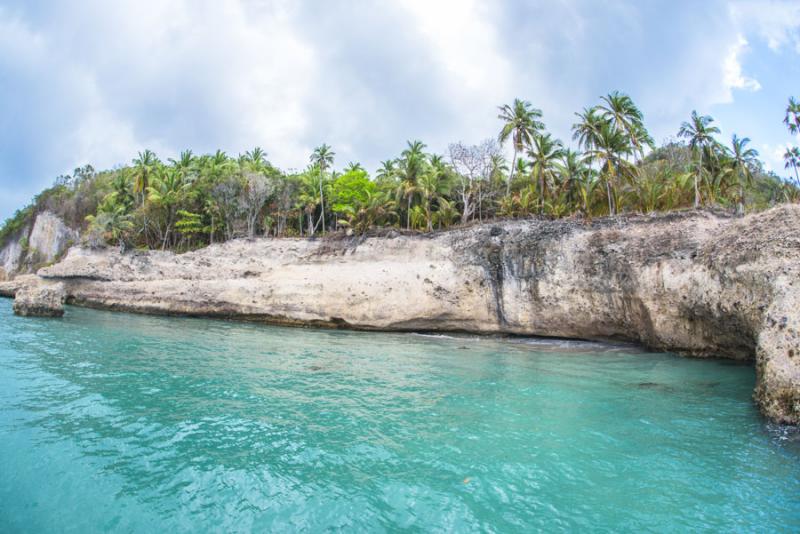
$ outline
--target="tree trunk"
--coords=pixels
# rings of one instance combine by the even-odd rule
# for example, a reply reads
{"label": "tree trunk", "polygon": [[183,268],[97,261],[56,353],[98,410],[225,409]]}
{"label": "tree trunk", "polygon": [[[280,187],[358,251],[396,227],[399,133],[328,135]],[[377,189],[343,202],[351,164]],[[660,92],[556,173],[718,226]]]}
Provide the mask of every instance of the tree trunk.
{"label": "tree trunk", "polygon": [[510,196],[510,190],[513,179],[513,177],[517,155],[517,150],[515,144],[512,160],[512,164],[507,182],[506,196]]}
{"label": "tree trunk", "polygon": [[695,210],[699,207],[700,203],[699,184],[698,185],[700,173],[702,168],[702,159],[698,166],[697,172],[694,177],[694,188],[695,192],[694,205]]}
{"label": "tree trunk", "polygon": [[323,187],[323,183],[324,171],[321,170],[320,175],[320,196],[321,214],[321,218],[322,226],[321,231],[324,236],[325,233],[325,211],[324,202]]}

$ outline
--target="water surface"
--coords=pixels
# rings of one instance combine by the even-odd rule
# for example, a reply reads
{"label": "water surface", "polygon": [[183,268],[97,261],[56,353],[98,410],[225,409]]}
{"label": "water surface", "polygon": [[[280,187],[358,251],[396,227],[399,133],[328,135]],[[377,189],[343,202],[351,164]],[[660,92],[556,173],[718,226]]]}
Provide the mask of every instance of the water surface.
{"label": "water surface", "polygon": [[29,319],[13,317],[9,300],[0,299],[0,532],[78,532],[396,531],[527,532],[538,530],[633,531],[794,531],[800,523],[800,441],[796,434],[764,423],[751,403],[754,369],[724,361],[692,360],[625,347],[591,344],[290,329],[210,320],[148,317],[69,308],[63,319]]}

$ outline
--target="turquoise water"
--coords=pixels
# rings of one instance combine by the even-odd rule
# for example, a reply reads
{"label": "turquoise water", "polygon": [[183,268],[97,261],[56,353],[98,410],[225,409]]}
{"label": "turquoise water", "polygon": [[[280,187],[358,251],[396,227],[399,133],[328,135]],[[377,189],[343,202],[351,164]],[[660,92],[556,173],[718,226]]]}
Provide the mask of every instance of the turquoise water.
{"label": "turquoise water", "polygon": [[762,421],[750,401],[754,369],[722,361],[699,361],[605,345],[291,329],[208,320],[147,317],[70,308],[63,319],[23,319],[11,315],[10,301],[0,298],[0,532],[90,532],[387,531],[526,532],[537,531],[796,531],[800,522],[800,437]]}

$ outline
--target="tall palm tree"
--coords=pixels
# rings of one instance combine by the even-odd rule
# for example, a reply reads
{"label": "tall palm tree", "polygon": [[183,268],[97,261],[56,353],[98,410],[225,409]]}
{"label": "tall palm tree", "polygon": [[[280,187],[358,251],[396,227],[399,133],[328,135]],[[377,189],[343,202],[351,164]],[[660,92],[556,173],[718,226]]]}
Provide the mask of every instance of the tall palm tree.
{"label": "tall palm tree", "polygon": [[141,203],[144,204],[146,197],[145,193],[150,183],[151,178],[156,172],[159,165],[159,161],[155,153],[148,149],[143,152],[139,152],[138,157],[132,160],[134,168],[134,193],[141,193]]}
{"label": "tall palm tree", "polygon": [[323,185],[325,172],[333,165],[335,154],[329,145],[324,143],[316,148],[315,148],[310,158],[311,163],[319,167],[321,174],[319,186],[321,213],[322,233],[325,234],[325,211]]}
{"label": "tall palm tree", "polygon": [[593,160],[600,162],[600,179],[605,183],[608,200],[609,214],[614,216],[618,210],[616,190],[618,181],[626,170],[628,170],[624,157],[631,152],[632,147],[624,133],[617,129],[608,121],[601,121],[592,147],[587,154]]}
{"label": "tall palm tree", "polygon": [[185,178],[196,169],[196,159],[193,153],[190,149],[188,149],[181,152],[178,159],[168,158],[170,163],[180,175],[183,178]]}
{"label": "tall palm tree", "polygon": [[701,177],[704,160],[704,156],[716,143],[713,136],[720,133],[719,128],[710,125],[715,121],[712,117],[705,115],[701,116],[694,110],[688,122],[683,122],[678,133],[678,137],[687,138],[689,146],[696,160],[696,172],[694,176],[694,186],[695,192],[694,207],[697,208],[700,204],[699,181]]}
{"label": "tall palm tree", "polygon": [[153,176],[152,183],[148,188],[148,198],[156,206],[164,208],[165,212],[165,226],[162,239],[162,250],[164,250],[170,242],[175,221],[176,209],[181,200],[183,194],[190,184],[184,182],[183,177],[177,169],[171,168],[164,168],[160,174]]}
{"label": "tall palm tree", "polygon": [[504,122],[503,126],[498,136],[498,140],[502,145],[511,138],[513,150],[513,155],[510,174],[507,182],[506,195],[510,195],[510,188],[516,166],[516,160],[518,153],[531,145],[535,134],[544,129],[544,125],[540,120],[543,115],[541,109],[533,108],[531,102],[515,99],[512,104],[499,107],[500,113],[497,117]]}
{"label": "tall palm tree", "polygon": [[426,163],[426,156],[424,150],[427,146],[419,140],[407,141],[407,148],[401,153],[400,168],[400,175],[402,179],[399,192],[406,199],[407,205],[406,209],[407,221],[407,228],[411,229],[411,211],[414,197],[418,191],[418,179],[425,169]]}
{"label": "tall palm tree", "polygon": [[440,155],[433,155],[430,159],[430,164],[425,171],[420,176],[418,182],[418,190],[422,199],[426,222],[426,227],[427,231],[433,231],[433,212],[432,210],[434,202],[438,202],[440,198],[448,193],[448,185],[446,181],[447,170],[443,159]]}
{"label": "tall palm tree", "polygon": [[540,215],[544,212],[545,199],[547,195],[548,187],[548,182],[554,181],[557,169],[557,164],[563,155],[563,146],[560,140],[554,138],[548,133],[538,134],[533,137],[533,142],[528,154],[533,163],[534,175],[538,182],[538,187],[540,206],[539,205]]}
{"label": "tall palm tree", "polygon": [[737,210],[740,214],[744,214],[744,191],[745,185],[752,183],[752,174],[750,168],[756,161],[758,153],[755,149],[746,147],[750,142],[750,138],[740,138],[733,134],[730,153],[731,157],[731,166],[738,185],[738,203]]}
{"label": "tall palm tree", "polygon": [[794,135],[800,133],[800,103],[793,97],[791,97],[787,106],[784,121],[790,133]]}
{"label": "tall palm tree", "polygon": [[643,123],[643,114],[628,95],[615,91],[601,98],[601,105],[597,108],[601,115],[607,120],[618,130],[625,134],[634,148],[633,153],[644,157],[644,145],[652,147],[654,143]]}
{"label": "tall palm tree", "polygon": [[572,125],[573,139],[578,142],[578,146],[584,149],[587,154],[587,164],[591,167],[593,162],[591,155],[592,151],[596,146],[602,124],[606,121],[597,107],[585,108],[582,113],[574,113],[580,120]]}
{"label": "tall palm tree", "polygon": [[800,167],[800,148],[796,147],[791,147],[793,148],[788,148],[784,154],[785,166],[786,169],[792,168],[794,170],[796,182],[799,187],[800,185],[800,174],[797,172]]}

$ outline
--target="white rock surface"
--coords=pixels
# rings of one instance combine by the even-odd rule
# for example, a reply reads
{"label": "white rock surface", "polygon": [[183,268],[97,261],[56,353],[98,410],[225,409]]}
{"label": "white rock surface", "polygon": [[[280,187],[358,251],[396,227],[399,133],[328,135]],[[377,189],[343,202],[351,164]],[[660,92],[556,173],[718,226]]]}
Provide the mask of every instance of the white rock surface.
{"label": "white rock surface", "polygon": [[28,240],[29,254],[36,254],[38,262],[50,263],[61,255],[67,249],[69,245],[77,242],[78,236],[76,232],[66,226],[60,218],[47,210],[37,215]]}

